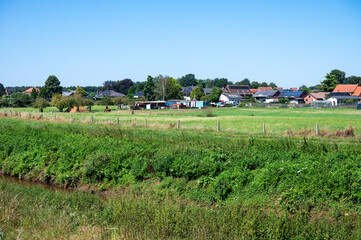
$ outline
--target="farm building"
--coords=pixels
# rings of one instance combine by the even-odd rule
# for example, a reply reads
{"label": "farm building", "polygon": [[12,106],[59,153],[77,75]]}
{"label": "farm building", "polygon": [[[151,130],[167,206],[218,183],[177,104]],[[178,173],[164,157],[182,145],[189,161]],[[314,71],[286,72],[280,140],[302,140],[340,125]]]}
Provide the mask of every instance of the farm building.
{"label": "farm building", "polygon": [[135,108],[138,109],[157,109],[166,108],[166,102],[164,101],[139,101],[135,102]]}
{"label": "farm building", "polygon": [[304,99],[304,101],[307,105],[308,104],[314,101],[322,101],[327,99],[327,95],[331,93],[327,92],[319,92],[317,93],[312,93],[308,94]]}
{"label": "farm building", "polygon": [[235,94],[228,93],[224,93],[220,95],[219,101],[227,104],[238,104],[241,100],[242,102],[243,97],[239,94],[235,93]]}
{"label": "farm building", "polygon": [[226,86],[223,91],[223,94],[237,94],[243,97],[248,96],[252,96],[252,94],[248,85],[226,85]]}
{"label": "farm building", "polygon": [[291,102],[289,103],[300,104],[304,103],[304,98],[306,97],[306,93],[303,91],[290,91],[284,90],[286,91],[280,91],[280,94],[278,95],[278,99],[285,98],[283,99],[287,99]]}
{"label": "farm building", "polygon": [[278,90],[266,90],[264,91],[259,91],[255,94],[253,95],[256,100],[260,102],[264,102],[268,99],[276,98],[280,93]]}

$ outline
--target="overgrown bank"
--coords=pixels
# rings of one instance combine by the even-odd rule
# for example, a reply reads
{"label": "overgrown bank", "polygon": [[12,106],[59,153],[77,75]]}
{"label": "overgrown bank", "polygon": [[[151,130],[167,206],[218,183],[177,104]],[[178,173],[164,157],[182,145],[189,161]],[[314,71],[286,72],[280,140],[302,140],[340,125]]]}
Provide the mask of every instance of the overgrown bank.
{"label": "overgrown bank", "polygon": [[[130,200],[124,194],[124,201],[131,201],[130,205],[107,199],[106,203],[114,202],[115,206],[108,209],[105,219],[115,218],[114,224],[118,224],[119,215],[131,209],[134,214],[127,214],[129,223],[143,222],[147,219],[171,228],[158,236],[178,237],[187,236],[194,230],[202,239],[201,230],[210,235],[211,228],[215,228],[215,234],[225,228],[225,238],[248,235],[256,238],[274,236],[288,236],[283,234],[296,234],[302,236],[328,236],[340,234],[358,234],[359,219],[358,214],[361,201],[361,169],[360,144],[346,144],[318,143],[312,142],[307,139],[276,139],[267,141],[256,139],[226,138],[221,135],[213,136],[204,134],[200,135],[179,131],[164,131],[160,132],[144,129],[126,130],[112,126],[108,127],[37,122],[0,118],[0,168],[6,174],[36,181],[38,180],[62,186],[75,187],[86,184],[96,186],[99,190],[124,188],[133,190]],[[211,226],[208,230],[196,227],[191,231],[188,226],[198,226],[195,221],[205,222]],[[176,225],[188,216],[189,222],[185,221],[178,234]],[[157,209],[157,203],[166,201],[164,208]],[[206,209],[192,203],[193,201],[205,204]],[[12,187],[3,189],[4,194],[10,194]],[[175,219],[172,213],[177,213],[179,208],[179,216]],[[76,205],[79,199],[68,200]],[[186,208],[198,209],[187,213]],[[319,213],[324,213],[322,218],[317,217]],[[218,219],[216,214],[221,214],[222,219]],[[284,225],[286,233],[280,230]],[[216,234],[210,238],[220,238]],[[190,215],[183,215],[183,211]]]}

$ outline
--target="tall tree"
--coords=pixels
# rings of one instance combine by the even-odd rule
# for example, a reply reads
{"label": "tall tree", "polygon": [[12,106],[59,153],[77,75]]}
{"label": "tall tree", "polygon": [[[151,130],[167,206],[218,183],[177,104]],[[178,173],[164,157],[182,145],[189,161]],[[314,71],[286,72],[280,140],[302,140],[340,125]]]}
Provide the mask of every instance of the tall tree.
{"label": "tall tree", "polygon": [[85,90],[84,91],[82,87],[78,86],[76,89],[74,94],[78,96],[85,97],[89,96],[88,95],[88,94]]}
{"label": "tall tree", "polygon": [[3,84],[0,83],[0,97],[4,95],[5,95],[5,89],[3,85]]}
{"label": "tall tree", "polygon": [[232,82],[229,82],[227,78],[215,78],[214,81],[214,86],[216,87],[223,88],[228,84],[232,84]]}
{"label": "tall tree", "polygon": [[260,87],[268,87],[268,84],[266,82],[262,82],[260,85]]}
{"label": "tall tree", "polygon": [[346,78],[344,83],[347,84],[357,84],[361,85],[361,77],[357,76],[350,76]]}
{"label": "tall tree", "polygon": [[33,101],[35,101],[38,95],[37,90],[36,92],[36,88],[32,88],[32,90],[30,96]]}
{"label": "tall tree", "polygon": [[260,83],[256,81],[252,81],[250,88],[255,89],[256,89],[260,87]]}
{"label": "tall tree", "polygon": [[234,85],[246,85],[250,86],[251,84],[249,79],[247,78],[243,79],[242,81],[234,83],[236,84]]}
{"label": "tall tree", "polygon": [[330,73],[330,75],[334,75],[338,81],[340,85],[341,84],[344,84],[345,80],[345,77],[346,73],[340,70],[336,69],[332,70]]}
{"label": "tall tree", "polygon": [[197,79],[196,79],[194,74],[188,74],[184,76],[183,76],[176,81],[183,87],[192,86],[196,86],[197,84]]}
{"label": "tall tree", "polygon": [[182,89],[180,84],[175,82],[177,81],[171,77],[167,76],[163,77],[164,76],[160,75],[159,76],[155,78],[156,86],[156,92],[158,99],[166,100],[171,99],[181,99],[182,97]]}
{"label": "tall tree", "polygon": [[332,75],[328,73],[327,74],[325,77],[325,80],[321,82],[321,91],[328,92],[332,92],[339,83],[337,77],[334,75]]}
{"label": "tall tree", "polygon": [[276,88],[277,86],[275,83],[271,82],[268,84],[269,87]]}
{"label": "tall tree", "polygon": [[301,85],[299,88],[299,90],[304,91],[305,91],[306,94],[309,94],[311,92],[311,88],[309,88],[305,85]]}
{"label": "tall tree", "polygon": [[117,92],[122,93],[126,95],[127,94],[130,87],[135,85],[131,79],[123,79],[125,80],[111,81],[109,80],[104,82],[103,85],[103,87],[101,89],[102,91],[107,90],[112,90]]}
{"label": "tall tree", "polygon": [[41,89],[40,96],[43,97],[47,99],[51,99],[52,96],[57,93],[62,93],[62,87],[60,86],[60,82],[56,76],[52,75],[50,75],[46,81],[44,86]]}
{"label": "tall tree", "polygon": [[30,105],[31,101],[30,95],[18,92],[17,93],[13,93],[11,96],[12,100],[12,105],[15,107],[26,107]]}
{"label": "tall tree", "polygon": [[211,102],[218,102],[221,95],[222,94],[222,90],[221,89],[217,87],[213,87],[209,95],[208,96],[208,100]]}
{"label": "tall tree", "polygon": [[145,81],[144,89],[143,93],[146,98],[146,99],[150,100],[154,100],[155,98],[155,85],[154,78],[152,76],[148,76],[147,79],[146,83]]}
{"label": "tall tree", "polygon": [[190,99],[193,100],[198,100],[198,101],[202,99],[203,96],[204,98],[205,94],[203,90],[202,85],[198,85],[197,87],[193,88],[193,89],[190,95]]}

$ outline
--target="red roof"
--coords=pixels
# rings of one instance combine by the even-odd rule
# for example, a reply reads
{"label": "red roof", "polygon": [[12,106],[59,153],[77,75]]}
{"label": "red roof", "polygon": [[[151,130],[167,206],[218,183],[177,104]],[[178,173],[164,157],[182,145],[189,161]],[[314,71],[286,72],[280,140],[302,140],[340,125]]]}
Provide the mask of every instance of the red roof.
{"label": "red roof", "polygon": [[[30,88],[25,91],[23,92],[26,93],[31,93],[33,89],[34,88]],[[39,94],[40,90],[39,88],[35,88],[36,92],[38,92]]]}
{"label": "red roof", "polygon": [[355,91],[352,95],[354,96],[358,96],[358,98],[361,94],[361,87],[359,86],[358,86]]}
{"label": "red roof", "polygon": [[251,93],[253,94],[258,92],[260,90],[258,89],[250,89]]}
{"label": "red roof", "polygon": [[259,87],[258,89],[261,91],[271,91],[274,89],[271,87]]}
{"label": "red roof", "polygon": [[248,96],[252,95],[252,94],[248,85],[226,85],[225,90],[224,88],[223,93],[229,93],[233,94],[248,95]]}
{"label": "red roof", "polygon": [[339,84],[341,85],[337,85],[335,89],[334,88],[333,92],[343,92],[354,93],[356,90],[358,86],[358,84],[348,85],[343,85]]}
{"label": "red roof", "polygon": [[297,88],[290,88],[291,91],[297,91],[299,89]]}

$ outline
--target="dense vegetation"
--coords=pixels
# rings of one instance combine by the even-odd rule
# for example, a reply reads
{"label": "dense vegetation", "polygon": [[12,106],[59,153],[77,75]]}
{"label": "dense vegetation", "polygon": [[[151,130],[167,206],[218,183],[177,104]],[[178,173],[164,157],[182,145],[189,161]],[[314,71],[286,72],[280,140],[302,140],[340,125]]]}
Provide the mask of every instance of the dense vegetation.
{"label": "dense vegetation", "polygon": [[[111,226],[119,225],[126,228],[125,222],[134,223],[138,221],[147,224],[135,227],[133,233],[152,238],[192,236],[202,238],[226,238],[244,236],[255,238],[275,236],[286,238],[294,234],[305,237],[334,236],[359,234],[357,228],[359,222],[357,215],[361,201],[361,154],[360,144],[314,142],[307,138],[262,140],[252,137],[248,139],[219,134],[212,136],[208,133],[193,133],[185,131],[159,131],[141,128],[123,129],[113,126],[109,127],[38,122],[0,118],[0,167],[3,173],[16,177],[68,187],[78,187],[86,185],[98,190],[113,189],[132,189],[137,192],[128,199],[101,202],[100,212]],[[78,208],[77,195],[65,197],[59,195],[59,199],[47,205],[51,210],[61,203],[77,211],[85,211],[84,218],[90,215],[85,212],[96,210],[83,206]],[[9,195],[9,200],[15,193],[10,193],[12,188],[2,187],[1,191]],[[78,224],[100,224],[84,220]],[[204,209],[190,202],[205,204]],[[131,216],[124,214],[128,211],[132,212]],[[188,199],[183,205],[181,199]],[[150,231],[158,228],[157,233]],[[157,210],[158,202],[162,202]]]}

